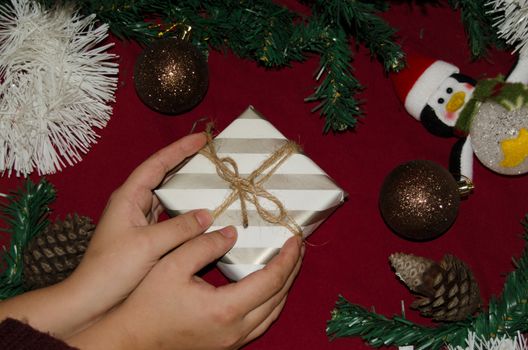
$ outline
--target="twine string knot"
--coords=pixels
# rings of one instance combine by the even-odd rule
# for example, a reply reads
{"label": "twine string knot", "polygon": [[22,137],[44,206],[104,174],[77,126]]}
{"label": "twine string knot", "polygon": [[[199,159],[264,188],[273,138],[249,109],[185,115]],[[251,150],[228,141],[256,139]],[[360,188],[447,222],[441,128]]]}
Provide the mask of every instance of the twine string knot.
{"label": "twine string knot", "polygon": [[[242,177],[239,172],[237,163],[231,157],[224,157],[220,158],[217,153],[210,132],[206,132],[207,138],[207,144],[199,153],[206,157],[215,165],[218,176],[228,183],[232,191],[226,199],[213,211],[212,215],[215,219],[220,215],[233,203],[238,199],[240,202],[242,218],[242,223],[244,228],[248,227],[249,223],[247,205],[248,202],[254,205],[259,215],[267,222],[284,226],[294,234],[298,235],[302,235],[302,231],[300,227],[290,215],[280,200],[264,188],[264,183],[270,178],[283,162],[293,154],[299,152],[299,146],[295,143],[291,141],[287,142],[273,153],[258,167],[246,177]],[[274,205],[275,210],[267,210],[261,203],[261,199],[265,199]]]}

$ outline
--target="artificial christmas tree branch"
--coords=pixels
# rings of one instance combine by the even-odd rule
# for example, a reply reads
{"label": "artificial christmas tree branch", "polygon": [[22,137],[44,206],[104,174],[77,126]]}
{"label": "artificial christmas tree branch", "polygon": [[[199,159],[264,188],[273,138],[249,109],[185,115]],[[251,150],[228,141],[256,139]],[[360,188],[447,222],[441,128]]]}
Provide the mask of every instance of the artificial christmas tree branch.
{"label": "artificial christmas tree branch", "polygon": [[[355,125],[356,119],[354,118],[361,114],[358,103],[354,98],[354,94],[362,88],[356,78],[351,74],[342,74],[343,71],[351,72],[352,68],[349,62],[350,49],[345,39],[345,34],[341,29],[334,33],[329,33],[326,49],[321,54],[320,67],[316,78],[324,74],[325,76],[321,84],[316,88],[314,93],[304,100],[311,102],[316,101],[320,103],[311,111],[320,110],[321,115],[326,115],[326,120],[324,131],[327,132],[330,130],[345,130]],[[334,42],[332,38],[338,38]]]}
{"label": "artificial christmas tree branch", "polygon": [[[100,21],[108,24],[111,31],[119,38],[133,40],[145,44],[156,38],[168,28],[180,24],[191,25],[193,33],[193,43],[206,52],[210,48],[218,50],[230,49],[239,57],[251,59],[266,67],[281,68],[295,61],[303,61],[311,54],[320,55],[322,68],[316,76],[319,83],[314,94],[304,100],[320,102],[315,108],[325,119],[324,131],[340,131],[354,128],[358,118],[363,113],[355,96],[361,89],[361,83],[353,76],[352,61],[352,50],[343,48],[354,41],[367,47],[373,57],[378,59],[387,72],[400,70],[404,65],[404,55],[400,47],[395,41],[395,29],[391,27],[378,15],[388,8],[389,1],[318,0],[305,3],[310,7],[311,15],[304,16],[270,0],[259,0],[248,2],[197,0],[166,2],[155,0],[79,0],[70,2],[86,15],[95,13]],[[448,0],[449,5],[460,12],[467,34],[472,54],[475,58],[484,55],[489,46],[502,45],[492,24],[492,16],[485,5],[486,0]],[[63,6],[52,0],[35,0],[49,7]],[[3,4],[10,0],[0,0]]]}
{"label": "artificial christmas tree branch", "polygon": [[29,241],[40,232],[48,225],[48,215],[50,211],[48,206],[55,198],[55,189],[50,183],[43,179],[37,185],[27,179],[22,188],[8,194],[5,202],[0,203],[0,218],[7,226],[2,229],[9,237],[11,242],[9,249],[4,248],[1,258],[2,264],[0,278],[0,301],[19,294],[24,291],[23,282],[23,251]]}
{"label": "artificial christmas tree branch", "polygon": [[374,347],[389,346],[399,346],[414,345],[416,350],[427,350],[440,349],[447,343],[462,344],[467,336],[469,322],[459,322],[447,324],[434,328],[419,325],[410,321],[401,316],[395,316],[389,319],[384,316],[368,310],[361,306],[350,303],[344,297],[340,296],[332,313],[332,318],[327,325],[327,333],[331,339],[337,338],[359,336],[369,344]]}
{"label": "artificial christmas tree branch", "polygon": [[496,29],[493,26],[493,14],[490,13],[490,8],[487,4],[489,0],[449,0],[450,6],[455,10],[460,10],[461,15],[461,19],[464,25],[470,51],[474,59],[484,56],[491,45],[499,48],[504,48],[504,42],[498,37]]}
{"label": "artificial christmas tree branch", "polygon": [[367,310],[361,306],[353,304],[340,296],[332,313],[332,318],[327,323],[327,334],[331,338],[359,336],[374,347],[389,346],[393,345],[398,346],[413,345],[418,350],[433,349],[439,349],[446,345],[455,346],[464,346],[466,339],[471,332],[483,339],[488,339],[500,336],[512,336],[519,332],[528,332],[528,214],[523,222],[525,233],[525,247],[521,257],[516,263],[516,269],[508,274],[501,297],[490,299],[487,309],[475,317],[470,317],[466,320],[452,323],[445,323],[437,327],[425,327],[407,320],[401,316],[395,316],[389,319],[382,315]]}
{"label": "artificial christmas tree branch", "polygon": [[372,56],[376,58],[384,65],[385,71],[398,71],[404,67],[404,58],[400,46],[394,42],[396,30],[387,24],[379,15],[379,11],[388,9],[388,5],[380,7],[381,3],[344,0],[335,0],[331,1],[323,0],[314,1],[313,12],[319,14],[325,21],[328,26],[335,26],[337,25],[345,30],[347,34],[356,39],[357,43],[362,43],[368,48]]}
{"label": "artificial christmas tree branch", "polygon": [[[403,67],[403,53],[393,38],[395,30],[378,16],[380,11],[387,8],[383,1],[369,2],[344,0],[318,1],[311,3],[311,16],[303,16],[270,0],[261,0],[245,2],[196,1],[162,2],[158,0],[84,0],[71,2],[84,14],[95,13],[100,21],[108,24],[110,29],[117,37],[147,43],[157,37],[164,30],[152,23],[161,21],[162,25],[186,24],[192,26],[192,42],[206,52],[209,47],[219,50],[230,49],[239,57],[251,59],[266,67],[277,68],[288,66],[291,62],[304,60],[311,54],[321,55],[322,74],[316,74],[320,85],[315,88],[315,93],[305,100],[320,102],[316,108],[326,120],[324,131],[341,131],[355,127],[357,116],[363,114],[354,95],[362,88],[351,70],[352,53],[348,46],[352,38],[368,47],[373,57],[378,58],[387,71],[396,71]],[[48,7],[61,6],[50,0],[36,0]],[[342,9],[336,16],[332,10]]]}

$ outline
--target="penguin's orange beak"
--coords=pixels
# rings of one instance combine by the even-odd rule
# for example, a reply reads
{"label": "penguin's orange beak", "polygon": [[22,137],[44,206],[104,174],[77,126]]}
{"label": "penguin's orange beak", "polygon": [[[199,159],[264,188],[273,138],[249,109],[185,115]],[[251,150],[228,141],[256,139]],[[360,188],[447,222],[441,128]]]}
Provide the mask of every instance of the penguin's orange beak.
{"label": "penguin's orange beak", "polygon": [[465,101],[465,92],[460,91],[455,93],[454,93],[448,102],[446,106],[446,110],[449,112],[454,112],[460,109],[463,105]]}

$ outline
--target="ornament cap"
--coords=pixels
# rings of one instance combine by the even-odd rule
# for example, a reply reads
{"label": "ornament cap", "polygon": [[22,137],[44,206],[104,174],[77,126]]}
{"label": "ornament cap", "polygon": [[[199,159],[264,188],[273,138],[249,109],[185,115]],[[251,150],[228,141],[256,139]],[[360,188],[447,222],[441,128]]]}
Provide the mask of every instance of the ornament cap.
{"label": "ornament cap", "polygon": [[475,187],[473,182],[468,178],[462,175],[462,179],[458,181],[457,182],[459,193],[461,198],[466,198],[471,194],[473,193]]}
{"label": "ornament cap", "polygon": [[181,39],[186,41],[190,40],[192,31],[192,27],[190,25],[186,24],[181,24],[182,30]]}
{"label": "ornament cap", "polygon": [[189,41],[191,37],[192,27],[188,24],[180,22],[176,22],[166,26],[166,27],[160,24],[155,24],[150,27],[154,28],[158,28],[161,30],[157,34],[157,38],[162,38],[166,37],[171,38],[175,38],[184,41]]}

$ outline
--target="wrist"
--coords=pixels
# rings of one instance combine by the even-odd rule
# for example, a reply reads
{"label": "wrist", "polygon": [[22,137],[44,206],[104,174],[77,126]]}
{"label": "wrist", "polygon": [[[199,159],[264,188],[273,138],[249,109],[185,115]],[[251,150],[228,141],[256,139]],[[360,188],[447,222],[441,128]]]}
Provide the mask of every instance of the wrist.
{"label": "wrist", "polygon": [[[85,269],[81,262],[81,264],[74,273],[61,283],[61,288],[67,293],[66,297],[69,301],[71,312],[77,315],[76,322],[75,332],[69,333],[72,334],[88,327],[96,322],[108,313],[120,303],[124,299],[120,298],[107,297],[107,288],[109,281],[105,281],[101,280],[101,275],[106,275],[103,273],[94,273],[89,269]],[[96,286],[104,286],[98,288]]]}
{"label": "wrist", "polygon": [[49,333],[55,337],[62,338],[76,331],[83,326],[78,320],[78,301],[74,298],[70,292],[69,287],[66,283],[61,282],[52,286],[28,292],[6,300],[0,304],[0,320],[10,317],[21,321],[28,324],[32,327],[41,331]]}
{"label": "wrist", "polygon": [[76,325],[76,332],[87,327],[96,321],[108,310],[100,308],[98,305],[99,302],[96,293],[99,293],[95,288],[87,286],[75,279],[70,277],[60,283],[60,290],[59,295],[62,295],[69,308],[71,313],[77,315],[72,320]]}
{"label": "wrist", "polygon": [[126,319],[122,317],[119,307],[117,308],[83,330],[65,339],[65,342],[71,346],[84,350],[97,350],[101,349],[124,350],[135,350],[141,348],[137,341],[134,334],[130,333],[127,327]]}

